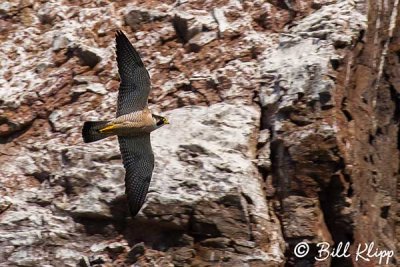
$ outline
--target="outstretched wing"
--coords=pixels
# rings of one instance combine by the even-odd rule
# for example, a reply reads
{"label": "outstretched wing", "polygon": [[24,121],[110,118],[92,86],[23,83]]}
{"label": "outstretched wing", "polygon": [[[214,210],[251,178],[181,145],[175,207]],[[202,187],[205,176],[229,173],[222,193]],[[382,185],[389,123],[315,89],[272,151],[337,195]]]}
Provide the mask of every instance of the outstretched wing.
{"label": "outstretched wing", "polygon": [[128,39],[122,31],[116,31],[116,49],[118,69],[121,81],[119,89],[117,109],[117,117],[126,114],[136,111],[141,110],[146,106],[150,90],[150,77],[138,53],[134,48]]}
{"label": "outstretched wing", "polygon": [[139,211],[145,200],[148,190],[154,167],[154,157],[151,146],[150,139],[150,134],[142,134],[144,135],[125,137],[120,135],[118,138],[124,166],[126,171],[125,178],[126,193],[128,200],[130,210],[133,218]]}

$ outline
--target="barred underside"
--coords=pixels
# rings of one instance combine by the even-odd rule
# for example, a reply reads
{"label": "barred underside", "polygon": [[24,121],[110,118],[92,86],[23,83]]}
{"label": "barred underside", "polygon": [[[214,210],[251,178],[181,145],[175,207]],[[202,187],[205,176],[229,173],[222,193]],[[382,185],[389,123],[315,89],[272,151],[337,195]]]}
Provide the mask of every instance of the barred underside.
{"label": "barred underside", "polygon": [[154,166],[154,157],[151,146],[150,139],[150,134],[143,134],[143,135],[131,137],[123,137],[119,136],[118,138],[124,166],[126,171],[125,178],[126,193],[130,210],[133,217],[139,212],[145,200],[150,183]]}
{"label": "barred underside", "polygon": [[150,90],[150,77],[139,55],[122,31],[118,31],[116,35],[116,49],[118,68],[121,81],[119,89],[117,111],[117,117],[125,114],[144,109],[147,105],[147,101]]}

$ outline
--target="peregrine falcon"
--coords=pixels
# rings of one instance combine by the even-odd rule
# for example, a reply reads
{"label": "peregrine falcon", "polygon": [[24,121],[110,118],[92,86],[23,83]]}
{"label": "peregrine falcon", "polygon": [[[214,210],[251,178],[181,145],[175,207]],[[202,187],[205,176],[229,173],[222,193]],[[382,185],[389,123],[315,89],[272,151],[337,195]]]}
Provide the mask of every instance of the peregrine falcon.
{"label": "peregrine falcon", "polygon": [[130,211],[133,217],[138,213],[144,203],[151,179],[154,166],[154,157],[150,141],[150,133],[164,125],[170,122],[164,117],[152,114],[148,107],[148,98],[150,90],[150,77],[139,55],[123,32],[119,30],[116,33],[116,49],[118,69],[120,77],[120,83],[118,97],[116,118],[109,121],[86,121],[83,126],[82,133],[83,139],[85,143],[93,142],[117,134],[123,162],[126,171],[125,176],[125,190],[128,200]]}

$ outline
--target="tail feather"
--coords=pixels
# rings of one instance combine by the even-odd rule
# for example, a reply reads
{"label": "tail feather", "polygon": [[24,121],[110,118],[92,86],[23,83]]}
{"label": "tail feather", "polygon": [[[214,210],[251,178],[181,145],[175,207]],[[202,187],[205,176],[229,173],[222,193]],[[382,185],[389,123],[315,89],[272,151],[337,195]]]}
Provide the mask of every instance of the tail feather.
{"label": "tail feather", "polygon": [[99,130],[105,127],[109,121],[85,121],[83,127],[82,132],[82,136],[85,143],[87,143],[97,141],[105,138],[109,136],[110,136],[110,134],[102,133],[101,134]]}

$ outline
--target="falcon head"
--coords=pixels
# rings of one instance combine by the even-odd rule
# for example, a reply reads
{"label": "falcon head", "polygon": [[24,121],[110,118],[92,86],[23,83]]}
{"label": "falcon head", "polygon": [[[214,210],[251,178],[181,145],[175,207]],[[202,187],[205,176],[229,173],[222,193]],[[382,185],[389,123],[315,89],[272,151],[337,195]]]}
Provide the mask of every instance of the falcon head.
{"label": "falcon head", "polygon": [[154,122],[155,123],[157,128],[159,128],[164,125],[167,124],[169,124],[169,121],[164,117],[157,115],[152,114],[152,115]]}

